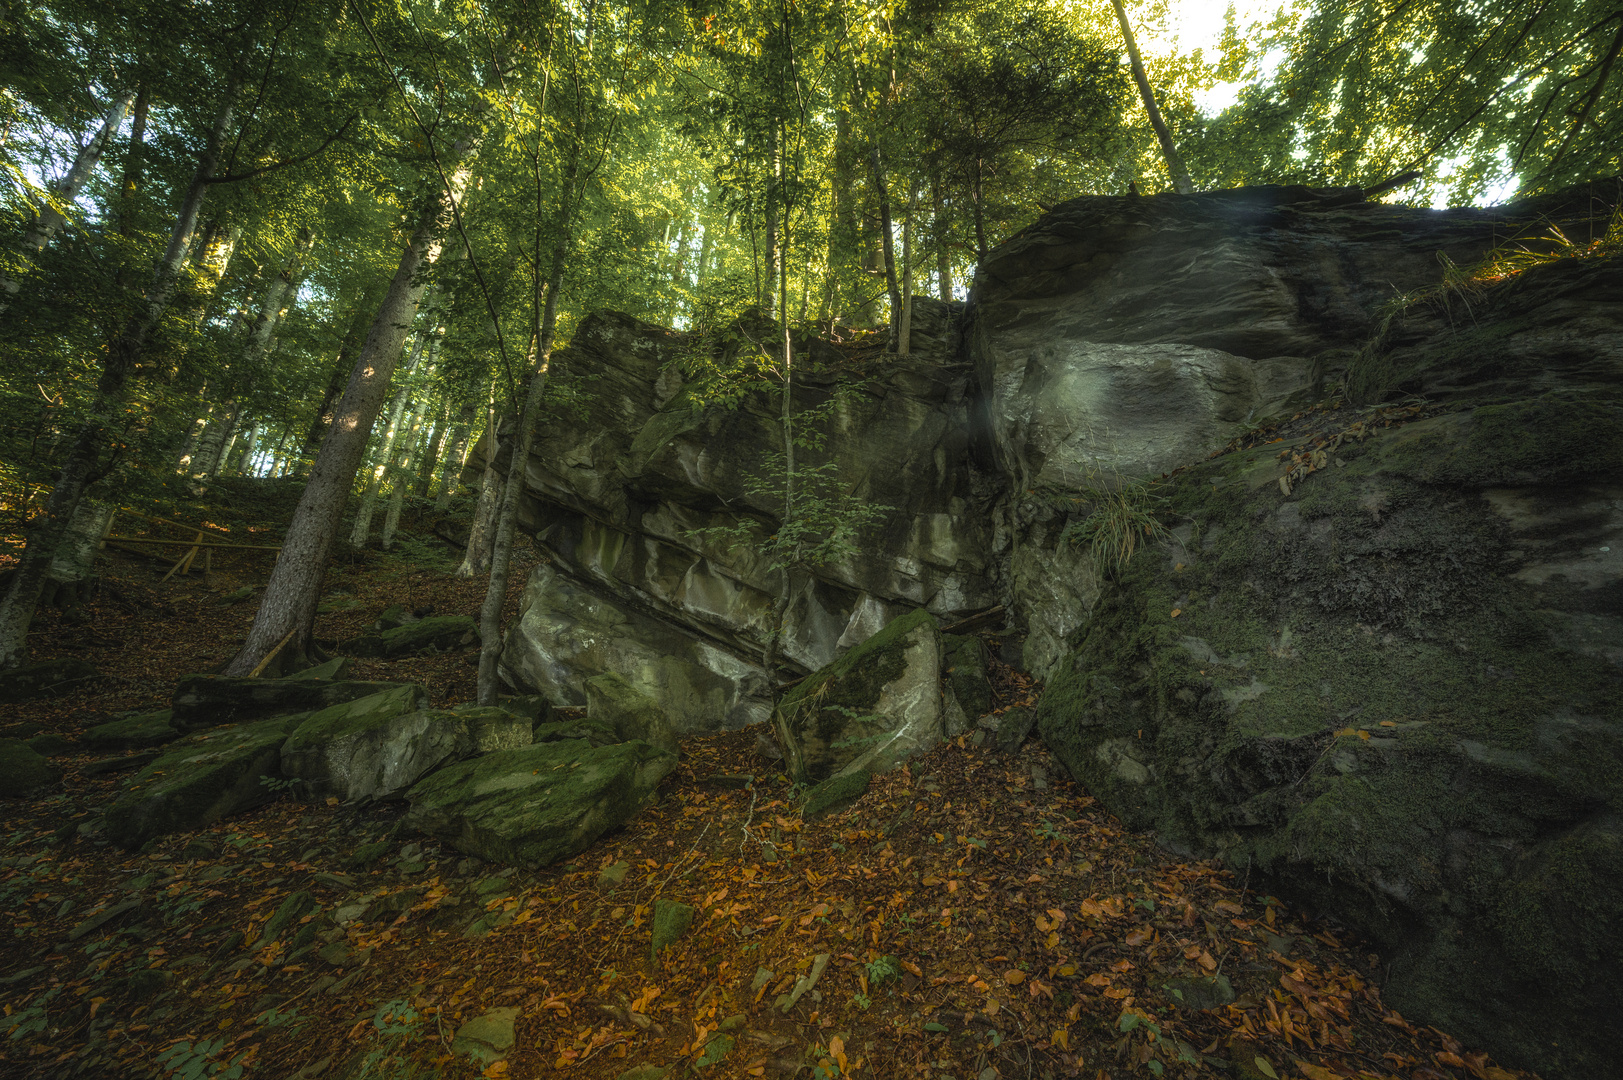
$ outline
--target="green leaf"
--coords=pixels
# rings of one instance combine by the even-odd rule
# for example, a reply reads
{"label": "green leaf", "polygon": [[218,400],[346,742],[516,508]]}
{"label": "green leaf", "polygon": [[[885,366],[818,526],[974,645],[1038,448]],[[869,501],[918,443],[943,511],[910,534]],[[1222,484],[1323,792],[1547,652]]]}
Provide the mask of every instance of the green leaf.
{"label": "green leaf", "polygon": [[924,1029],[926,1032],[941,1033],[948,1031],[947,1026],[934,1022],[924,1024]]}

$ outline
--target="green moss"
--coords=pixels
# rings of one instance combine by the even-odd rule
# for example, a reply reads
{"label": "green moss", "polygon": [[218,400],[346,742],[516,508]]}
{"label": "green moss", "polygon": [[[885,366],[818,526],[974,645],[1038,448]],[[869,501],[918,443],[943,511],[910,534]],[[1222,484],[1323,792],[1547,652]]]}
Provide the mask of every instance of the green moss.
{"label": "green moss", "polygon": [[286,747],[289,752],[302,752],[312,747],[326,744],[344,736],[368,730],[389,719],[425,707],[427,703],[427,692],[417,684],[403,684],[392,689],[328,707],[313,714],[292,733]]}

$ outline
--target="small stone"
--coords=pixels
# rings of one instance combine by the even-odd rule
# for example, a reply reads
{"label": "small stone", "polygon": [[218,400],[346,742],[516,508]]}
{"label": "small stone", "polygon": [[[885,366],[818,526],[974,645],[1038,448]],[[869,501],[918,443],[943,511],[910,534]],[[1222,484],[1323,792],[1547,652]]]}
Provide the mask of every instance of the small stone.
{"label": "small stone", "polygon": [[629,863],[625,860],[621,860],[601,869],[597,879],[597,888],[601,891],[607,892],[619,886],[625,879],[629,870]]}
{"label": "small stone", "polygon": [[744,1014],[740,1013],[728,1017],[722,1020],[718,1026],[718,1030],[724,1032],[731,1032],[739,1030],[745,1027],[747,1022],[747,1018]]}
{"label": "small stone", "polygon": [[461,1026],[456,1032],[452,1044],[452,1052],[468,1056],[485,1066],[508,1057],[516,1042],[514,1025],[521,1012],[517,1007],[502,1007],[493,1009]]}
{"label": "small stone", "polygon": [[775,976],[774,972],[763,967],[759,967],[752,981],[751,988],[752,991],[759,991],[761,987],[771,982]]}
{"label": "small stone", "polygon": [[663,899],[656,899],[654,903],[651,957],[656,959],[661,950],[680,939],[691,927],[696,915],[696,909],[690,905]]}
{"label": "small stone", "polygon": [[710,775],[705,781],[709,785],[723,789],[740,790],[747,790],[754,782],[755,778],[753,774],[723,774],[719,773]]}
{"label": "small stone", "polygon": [[1198,1010],[1208,1010],[1218,1008],[1231,1003],[1236,999],[1236,995],[1227,976],[1220,975],[1211,977],[1173,979],[1164,985],[1174,999],[1187,1008]]}

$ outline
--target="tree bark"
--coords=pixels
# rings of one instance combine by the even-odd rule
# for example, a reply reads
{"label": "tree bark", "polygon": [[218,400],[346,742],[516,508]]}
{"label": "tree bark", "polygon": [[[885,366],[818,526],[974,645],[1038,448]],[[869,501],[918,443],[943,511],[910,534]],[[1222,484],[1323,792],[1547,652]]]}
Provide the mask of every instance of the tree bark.
{"label": "tree bark", "polygon": [[[50,190],[59,203],[69,204],[76,200],[85,183],[99,164],[126,117],[136,97],[136,90],[129,90],[122,93],[111,103],[96,134],[78,153],[68,171]],[[52,206],[46,205],[41,208],[24,241],[24,248],[32,254],[43,250],[66,222],[66,218]]]}
{"label": "tree bark", "polygon": [[463,405],[452,433],[450,450],[442,459],[438,481],[439,487],[436,495],[435,510],[440,511],[447,509],[459,486],[459,479],[465,464],[468,440],[477,410],[475,398],[471,394]]}
{"label": "tree bark", "polygon": [[143,308],[133,312],[107,350],[87,421],[82,425],[60,469],[43,513],[31,521],[24,551],[0,606],[0,669],[17,666],[26,660],[26,636],[49,566],[88,486],[97,478],[101,455],[108,441],[110,419],[122,414],[128,379],[138,365],[149,339],[173,303],[190,240],[195,232],[208,181],[218,164],[225,133],[232,120],[235,86],[233,82],[208,134],[192,179],[172,227],[166,249],[155,268]]}
{"label": "tree bark", "polygon": [[1130,59],[1131,68],[1150,121],[1161,147],[1175,190],[1181,194],[1194,194],[1194,186],[1182,158],[1178,152],[1160,111],[1146,73],[1122,0],[1111,0],[1119,21]]}
{"label": "tree bark", "polygon": [[403,415],[409,403],[410,389],[406,382],[416,370],[424,353],[428,336],[426,332],[420,332],[412,349],[410,358],[401,374],[400,384],[389,411],[389,417],[381,444],[376,457],[377,467],[371,471],[349,538],[351,546],[358,549],[364,547],[369,537],[371,522],[375,512],[375,502],[383,480],[390,470],[396,442],[400,437]]}
{"label": "tree bark", "polygon": [[365,291],[355,309],[333,365],[332,373],[320,404],[307,432],[299,456],[313,461],[331,425],[333,403],[344,388],[353,363],[355,353],[365,342],[370,320],[383,299],[383,289],[376,284]]}
{"label": "tree bark", "polygon": [[131,235],[135,226],[134,213],[134,200],[142,179],[145,138],[150,106],[150,95],[148,87],[143,83],[135,100],[130,141],[120,187],[119,233],[126,237]]}
{"label": "tree bark", "polygon": [[[380,308],[376,314],[293,517],[246,644],[226,668],[225,675],[246,676],[291,633],[279,657],[306,656],[311,652],[314,618],[326,565],[356,473],[400,355],[405,337],[425,287],[419,272],[436,252],[451,194],[442,185],[426,200]],[[460,160],[472,140],[464,138],[451,152],[452,161]],[[467,174],[462,170],[452,184]]]}
{"label": "tree bark", "polygon": [[953,298],[952,290],[951,263],[947,245],[948,231],[945,216],[939,176],[932,176],[932,202],[933,206],[932,229],[936,252],[938,295],[943,302],[950,302]]}
{"label": "tree bark", "polygon": [[493,405],[487,412],[485,469],[482,476],[463,561],[454,576],[468,578],[489,573],[496,518],[501,498],[502,480],[498,467],[503,434],[511,435],[512,419],[508,414],[497,414]]}

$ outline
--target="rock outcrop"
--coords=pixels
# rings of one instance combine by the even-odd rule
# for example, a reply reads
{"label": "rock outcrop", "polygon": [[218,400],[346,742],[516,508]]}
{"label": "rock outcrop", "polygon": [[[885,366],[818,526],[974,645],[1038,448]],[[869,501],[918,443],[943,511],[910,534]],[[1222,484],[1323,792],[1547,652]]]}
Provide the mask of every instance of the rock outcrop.
{"label": "rock outcrop", "polygon": [[[1273,189],[1192,197],[1080,200],[1061,209],[988,260],[973,336],[1001,463],[1013,486],[1016,557],[1056,565],[1103,459],[1128,476],[1180,471],[1156,486],[1176,542],[1141,553],[1119,574],[1088,583],[1089,606],[1059,605],[1073,626],[1052,621],[1039,731],[1080,783],[1131,826],[1156,830],[1165,843],[1269,875],[1278,888],[1344,920],[1386,950],[1392,966],[1382,993],[1400,1010],[1552,1078],[1606,1075],[1612,1051],[1593,1036],[1623,1005],[1605,958],[1623,948],[1623,485],[1623,269],[1615,260],[1567,258],[1451,298],[1436,256],[1467,266],[1483,258],[1493,240],[1555,218],[1569,235],[1588,236],[1586,199],[1562,198],[1486,211],[1417,211],[1351,202],[1339,193]],[[1253,419],[1294,400],[1256,386],[1310,385],[1309,376],[1377,398],[1384,391],[1424,395],[1428,403],[1391,428],[1346,410],[1317,436],[1203,459]],[[1166,346],[1221,351],[1255,405],[1197,401],[1212,368],[1167,362]],[[1376,318],[1393,285],[1423,301]],[[1160,430],[1175,409],[1199,419],[1180,439]],[[1130,353],[1143,363],[1132,378],[1100,361]],[[1290,451],[1319,455],[1291,478]],[[1272,381],[1288,357],[1301,377]],[[1167,393],[1143,393],[1151,368]]]}
{"label": "rock outcrop", "polygon": [[[759,666],[779,580],[753,544],[721,539],[702,531],[742,525],[764,536],[776,529],[778,508],[750,482],[780,442],[775,402],[753,394],[733,408],[696,401],[680,373],[685,336],[610,312],[589,317],[553,364],[560,378],[591,380],[583,418],[540,427],[528,466],[523,520],[552,560],[534,574],[522,602],[521,624],[505,645],[504,672],[516,686],[546,692],[556,705],[585,704],[584,680],[610,670],[662,703],[678,733],[735,728],[768,719],[767,673]],[[970,367],[954,354],[956,307],[920,299],[915,322],[916,355],[901,359],[875,354],[852,371],[846,355],[815,339],[796,344],[797,413],[827,405],[828,451],[804,453],[803,467],[837,463],[842,485],[887,510],[859,557],[794,575],[782,644],[782,661],[802,674],[822,667],[896,617],[920,606],[940,616],[982,610],[997,602],[988,494],[971,464]],[[862,380],[855,391],[830,402],[837,385]]]}

